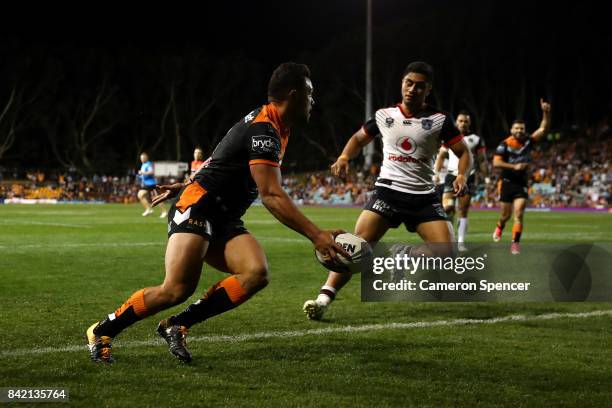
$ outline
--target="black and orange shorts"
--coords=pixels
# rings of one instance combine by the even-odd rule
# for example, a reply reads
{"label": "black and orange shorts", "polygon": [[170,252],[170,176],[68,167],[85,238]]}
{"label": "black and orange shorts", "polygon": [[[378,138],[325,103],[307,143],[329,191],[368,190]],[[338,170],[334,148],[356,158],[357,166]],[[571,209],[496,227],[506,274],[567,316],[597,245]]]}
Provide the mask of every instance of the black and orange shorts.
{"label": "black and orange shorts", "polygon": [[499,190],[499,201],[507,203],[512,203],[516,199],[523,198],[528,199],[528,188],[526,184],[520,183],[510,180],[506,179],[502,179],[501,184]]}
{"label": "black and orange shorts", "polygon": [[173,204],[168,214],[168,237],[175,233],[191,233],[203,236],[212,243],[221,242],[226,242],[238,235],[248,233],[242,220],[238,218],[228,217],[219,206],[214,196],[206,191],[199,183],[195,182],[185,187],[179,194],[177,202]]}

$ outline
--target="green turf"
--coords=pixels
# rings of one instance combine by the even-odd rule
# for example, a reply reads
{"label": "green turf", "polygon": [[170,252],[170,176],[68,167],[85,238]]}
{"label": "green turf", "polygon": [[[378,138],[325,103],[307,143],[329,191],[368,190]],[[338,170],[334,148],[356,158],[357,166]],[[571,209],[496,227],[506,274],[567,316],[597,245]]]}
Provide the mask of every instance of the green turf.
{"label": "green turf", "polygon": [[[193,328],[190,335],[200,339],[190,344],[196,361],[190,366],[179,365],[153,333],[158,317],[148,319],[127,330],[115,342],[116,365],[104,366],[90,363],[82,338],[86,326],[118,307],[134,290],[162,282],[166,224],[158,218],[142,218],[140,207],[117,205],[67,206],[0,206],[0,386],[60,386],[69,388],[71,405],[120,407],[127,406],[369,406],[609,406],[612,396],[612,324],[610,316],[495,323],[490,325],[451,326],[355,332],[341,332],[293,337],[250,338],[232,343],[215,337],[206,341],[202,336],[239,335],[277,331],[282,332],[394,322],[432,321],[566,312],[571,313],[612,309],[611,303],[360,303],[359,281],[349,283],[322,322],[308,322],[300,311],[303,301],[316,295],[327,273],[316,263],[310,242],[276,222],[261,206],[251,209],[245,218],[247,226],[262,243],[269,259],[271,284],[242,307]],[[523,242],[611,242],[612,215],[600,214],[527,213]],[[352,229],[359,209],[306,208],[304,212],[322,227]],[[497,214],[493,212],[474,212],[470,219],[470,239],[488,242]],[[206,267],[193,301],[223,275]],[[389,241],[418,241],[417,237],[400,229],[389,232]],[[159,314],[163,318],[182,306]],[[145,340],[151,343],[139,346],[133,343]]]}

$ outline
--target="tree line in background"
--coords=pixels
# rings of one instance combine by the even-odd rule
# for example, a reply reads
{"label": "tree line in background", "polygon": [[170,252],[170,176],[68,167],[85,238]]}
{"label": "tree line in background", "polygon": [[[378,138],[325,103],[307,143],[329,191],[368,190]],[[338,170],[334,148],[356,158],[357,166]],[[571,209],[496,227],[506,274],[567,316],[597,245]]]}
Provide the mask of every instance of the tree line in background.
{"label": "tree line in background", "polygon": [[[84,174],[98,172],[117,173],[136,166],[139,152],[148,151],[154,160],[190,160],[194,146],[200,145],[208,155],[228,129],[251,109],[265,103],[267,81],[274,67],[242,52],[226,55],[215,55],[192,46],[175,49],[150,50],[127,46],[114,49],[86,49],[67,46],[21,48],[5,44],[4,55],[11,55],[0,68],[0,164],[33,167],[73,168]],[[540,117],[538,100],[542,96],[553,104],[553,127],[561,130],[574,126],[589,127],[606,118],[612,108],[610,94],[600,88],[589,61],[577,61],[570,67],[557,64],[558,55],[552,49],[512,49],[503,44],[492,49],[470,40],[482,34],[476,31],[466,34],[464,26],[448,27],[443,44],[438,40],[435,25],[422,35],[430,41],[412,42],[408,53],[397,39],[397,33],[406,30],[405,23],[399,22],[376,31],[374,53],[374,107],[388,106],[399,101],[401,73],[407,63],[418,58],[429,61],[437,71],[431,103],[454,114],[464,109],[473,114],[474,130],[485,136],[490,146],[506,135],[511,120],[518,117],[525,118],[530,129],[537,127]],[[294,60],[309,64],[313,72],[315,107],[310,127],[295,130],[285,158],[285,166],[294,171],[326,168],[338,155],[346,141],[364,120],[364,65],[363,36],[348,32],[315,51],[304,52]]]}

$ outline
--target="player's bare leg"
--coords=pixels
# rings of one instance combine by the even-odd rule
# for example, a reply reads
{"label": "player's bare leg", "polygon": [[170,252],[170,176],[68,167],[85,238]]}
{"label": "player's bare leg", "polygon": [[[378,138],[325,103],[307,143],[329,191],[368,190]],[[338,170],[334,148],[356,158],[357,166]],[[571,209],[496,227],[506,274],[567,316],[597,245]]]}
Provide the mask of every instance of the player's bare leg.
{"label": "player's bare leg", "polygon": [[129,326],[144,318],[183,302],[195,291],[199,280],[205,254],[208,247],[208,240],[199,235],[188,233],[175,233],[169,239],[166,250],[165,261],[166,274],[163,283],[157,286],[144,288],[135,292],[113,313],[100,322],[93,323],[87,331],[87,339],[93,361],[112,362],[110,351],[112,339]]}
{"label": "player's bare leg", "polygon": [[442,201],[443,207],[446,213],[448,218],[453,226],[454,224],[455,210],[455,202],[456,198],[453,192],[445,192],[443,195]]}
{"label": "player's bare leg", "polygon": [[470,206],[471,200],[471,196],[468,194],[459,197],[459,219],[457,229],[457,237],[458,249],[462,252],[467,250],[467,247],[465,245],[465,239],[467,234],[468,228],[468,214]]}
{"label": "player's bare leg", "polygon": [[505,202],[501,202],[501,214],[499,219],[496,225],[496,228],[493,234],[493,240],[498,243],[501,239],[501,236],[506,223],[511,217],[513,204]]}
{"label": "player's bare leg", "polygon": [[[326,309],[335,298],[337,292],[349,282],[352,276],[351,272],[343,273],[329,271],[327,280],[321,289],[317,299],[307,300],[302,307],[309,320],[319,320],[323,315]],[[354,234],[374,244],[382,238],[389,228],[389,223],[384,217],[374,212],[365,209],[360,215],[355,225]]]}
{"label": "player's bare leg", "polygon": [[[391,248],[392,252],[391,256],[404,255],[411,257],[425,256],[430,257],[440,257],[455,256],[456,253],[454,245],[454,235],[453,228],[450,222],[445,220],[435,220],[421,223],[416,227],[416,231],[424,242],[424,244],[410,245],[398,245],[397,249]],[[398,272],[392,271],[392,279],[397,280],[405,278],[402,270]]]}
{"label": "player's bare leg", "polygon": [[[446,256],[453,255],[454,251],[453,241],[454,235],[452,224],[448,221],[438,220],[421,223],[417,226],[416,231],[425,243],[426,245],[417,248],[417,252],[430,256]],[[426,244],[435,244],[436,245],[428,245]]]}
{"label": "player's bare leg", "polygon": [[527,201],[525,198],[516,198],[513,203],[513,224],[512,233],[511,254],[516,255],[520,253],[520,241],[523,229],[523,216]]}
{"label": "player's bare leg", "polygon": [[143,206],[145,210],[141,215],[146,216],[152,214],[153,212],[151,205],[149,191],[142,189],[138,191],[137,196],[139,200]]}
{"label": "player's bare leg", "polygon": [[266,258],[262,248],[253,236],[249,234],[242,234],[231,239],[224,244],[211,246],[206,256],[206,262],[217,269],[231,274],[232,275],[216,283],[206,292],[202,298],[188,306],[185,310],[160,322],[157,331],[168,343],[170,352],[183,362],[191,362],[191,354],[186,347],[186,338],[187,332],[190,327],[207,319],[237,307],[268,284],[268,267]]}

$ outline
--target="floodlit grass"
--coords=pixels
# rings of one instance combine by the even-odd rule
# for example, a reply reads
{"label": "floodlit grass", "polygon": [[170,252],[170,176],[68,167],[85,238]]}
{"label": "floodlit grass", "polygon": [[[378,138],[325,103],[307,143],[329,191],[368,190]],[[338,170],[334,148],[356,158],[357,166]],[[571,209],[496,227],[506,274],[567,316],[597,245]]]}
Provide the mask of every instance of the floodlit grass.
{"label": "floodlit grass", "polygon": [[[140,217],[141,207],[120,205],[64,206],[0,206],[0,362],[0,387],[68,387],[73,406],[326,406],[518,406],[609,406],[612,396],[612,317],[604,316],[480,324],[299,335],[288,338],[287,332],[375,324],[464,319],[484,319],[517,314],[532,316],[556,312],[573,313],[612,309],[611,303],[361,303],[357,278],[342,291],[323,322],[309,322],[300,311],[304,300],[315,297],[327,273],[316,261],[309,241],[278,223],[262,207],[251,208],[244,221],[265,248],[270,264],[271,285],[241,307],[192,328],[194,363],[188,366],[178,364],[153,332],[158,320],[185,307],[181,306],[139,323],[120,335],[114,343],[115,365],[107,366],[91,363],[82,338],[87,325],[113,311],[136,289],[160,283],[163,278],[163,260],[166,238],[165,220]],[[609,214],[527,213],[523,242],[611,242],[612,218]],[[305,208],[304,212],[322,227],[352,229],[359,209]],[[472,212],[469,239],[488,243],[497,215],[491,212]],[[194,301],[223,274],[205,267],[197,293],[187,302]],[[418,237],[399,228],[388,233],[388,241],[418,241]],[[256,337],[253,333],[284,332],[285,336]],[[247,336],[230,341],[220,336]]]}

